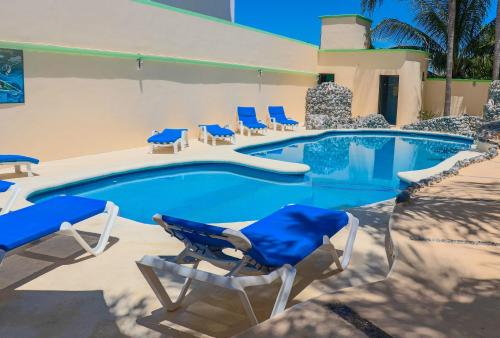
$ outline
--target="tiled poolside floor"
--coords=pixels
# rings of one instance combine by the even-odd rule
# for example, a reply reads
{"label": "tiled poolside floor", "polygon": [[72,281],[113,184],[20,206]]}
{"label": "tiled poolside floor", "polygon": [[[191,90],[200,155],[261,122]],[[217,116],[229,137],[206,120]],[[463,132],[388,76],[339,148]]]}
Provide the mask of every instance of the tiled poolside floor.
{"label": "tiled poolside floor", "polygon": [[392,235],[399,252],[394,268],[387,280],[323,295],[311,301],[290,309],[281,315],[246,332],[242,337],[264,336],[269,337],[352,337],[363,336],[388,337],[499,337],[500,327],[500,156],[490,161],[477,164],[461,170],[460,174],[419,192],[409,205],[396,206],[392,220]]}
{"label": "tiled poolside floor", "polygon": [[[200,286],[187,299],[187,306],[175,313],[166,315],[160,309],[160,305],[135,265],[135,261],[146,254],[175,255],[181,251],[183,245],[168,236],[159,228],[120,218],[113,232],[113,240],[109,247],[101,256],[95,258],[84,255],[71,237],[59,236],[37,243],[22,253],[8,257],[3,265],[0,282],[0,337],[118,337],[122,336],[145,337],[174,336],[178,337],[210,335],[215,336],[229,336],[248,328],[248,323],[241,306],[231,294]],[[150,165],[151,166],[190,160],[237,161],[253,165],[293,172],[303,170],[303,165],[278,163],[231,152],[232,146],[221,146],[214,148],[193,141],[191,147],[177,155],[167,154],[151,155],[143,148],[43,163],[35,169],[36,177],[17,177],[2,169],[0,179],[12,179],[23,185],[24,193],[88,177]],[[340,274],[324,275],[324,267],[330,263],[329,257],[320,251],[301,265],[294,293],[294,304],[353,285],[359,285],[380,280],[387,274],[388,268],[384,244],[385,231],[393,205],[389,203],[351,210],[361,221],[362,228],[358,235],[350,269]],[[252,300],[259,309],[258,314],[263,319],[270,312],[274,288],[254,290]],[[239,138],[238,145],[275,140],[296,135],[270,132],[266,137]],[[87,232],[90,240],[100,231],[99,221],[93,220],[82,225],[81,229]],[[245,224],[235,223],[227,225],[237,229]],[[27,203],[20,201],[15,207],[21,207]],[[171,283],[178,281],[166,276]],[[344,233],[336,241],[342,241]]]}

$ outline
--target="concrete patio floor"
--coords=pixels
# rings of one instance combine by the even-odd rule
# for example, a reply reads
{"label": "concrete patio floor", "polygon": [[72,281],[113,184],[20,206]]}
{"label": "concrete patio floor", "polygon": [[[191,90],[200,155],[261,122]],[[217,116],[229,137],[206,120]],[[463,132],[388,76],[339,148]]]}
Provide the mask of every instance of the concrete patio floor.
{"label": "concrete patio floor", "polygon": [[500,330],[499,316],[500,312],[500,156],[492,160],[476,164],[461,170],[460,174],[418,192],[409,204],[396,206],[391,221],[393,242],[397,250],[397,258],[390,274],[386,280],[323,295],[312,300],[291,308],[282,314],[255,327],[239,336],[244,337],[262,336],[267,337],[366,337],[498,337]]}
{"label": "concrete patio floor", "polygon": [[[390,201],[349,210],[360,219],[361,224],[349,269],[341,273],[327,269],[331,262],[330,257],[320,249],[298,266],[298,274],[288,311],[245,332],[242,336],[310,336],[347,337],[368,336],[440,337],[448,336],[489,337],[500,328],[493,318],[500,313],[500,246],[500,202],[500,162],[498,158],[462,170],[459,175],[420,192],[410,205],[397,206],[391,220],[394,204]],[[135,261],[146,254],[172,256],[181,252],[182,244],[168,236],[158,227],[119,218],[107,250],[99,257],[88,257],[71,238],[61,235],[34,243],[25,250],[4,260],[0,277],[0,337],[182,337],[205,336],[229,337],[250,328],[239,299],[229,292],[195,284],[183,307],[175,313],[165,313],[135,265]],[[36,177],[17,176],[6,169],[0,170],[0,179],[8,179],[22,184],[24,196],[33,191],[87,178],[144,167],[203,161],[240,163],[273,171],[300,173],[307,169],[305,165],[268,160],[235,153],[232,145],[209,146],[193,141],[188,149],[175,155],[168,153],[150,155],[147,147],[43,163],[35,168]],[[265,289],[250,289],[250,295],[260,321],[268,317],[278,285]],[[270,132],[267,136],[238,137],[237,147],[318,133],[302,131],[295,133]],[[398,258],[388,279],[389,266],[386,253],[386,234],[390,218],[392,225],[392,237],[398,251]],[[84,222],[80,228],[91,242],[100,230],[99,218]],[[177,289],[182,282],[171,276],[163,276],[170,290]],[[341,232],[335,242],[340,249],[347,234]],[[244,222],[224,225],[236,229],[248,224]],[[21,198],[15,208],[29,204]],[[213,267],[205,265],[205,269],[215,271]]]}
{"label": "concrete patio floor", "polygon": [[[112,239],[106,251],[98,257],[90,257],[83,252],[72,238],[60,235],[34,243],[19,254],[9,256],[3,263],[0,278],[0,337],[148,337],[171,336],[177,337],[208,336],[228,337],[248,329],[249,325],[242,306],[232,293],[194,284],[192,293],[187,297],[185,306],[177,312],[165,314],[156,298],[134,263],[145,254],[168,256],[177,255],[183,248],[182,244],[171,238],[158,227],[119,218],[112,234]],[[194,141],[186,151],[176,154],[148,154],[146,148],[141,148],[44,163],[35,168],[36,177],[15,176],[7,169],[0,171],[0,179],[8,179],[22,184],[24,196],[32,191],[104,174],[147,166],[171,164],[187,161],[232,161],[272,170],[303,172],[304,165],[267,160],[235,153],[231,144],[214,147]],[[385,248],[385,234],[394,203],[387,202],[349,210],[360,219],[361,223],[349,270],[339,274],[334,270],[327,269],[332,262],[330,256],[320,249],[298,266],[298,275],[289,306],[344,288],[382,280],[389,270]],[[278,284],[269,288],[251,290],[251,299],[257,309],[257,314],[261,321],[268,317]],[[301,131],[297,133],[271,132],[265,137],[238,137],[238,146],[277,140],[315,133]],[[95,241],[100,230],[99,218],[84,222],[80,228],[90,241]],[[165,276],[165,281],[173,290],[182,282],[171,276]],[[346,233],[340,233],[335,242],[339,249],[343,248]],[[240,228],[248,223],[230,223],[227,227]],[[27,205],[27,201],[19,200],[15,208]],[[212,272],[214,267],[202,266]]]}

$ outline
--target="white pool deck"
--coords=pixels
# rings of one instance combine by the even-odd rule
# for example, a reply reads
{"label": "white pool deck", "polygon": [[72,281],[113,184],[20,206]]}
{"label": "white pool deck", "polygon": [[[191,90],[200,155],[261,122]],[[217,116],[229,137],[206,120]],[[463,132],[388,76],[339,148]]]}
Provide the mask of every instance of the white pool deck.
{"label": "white pool deck", "polygon": [[[187,305],[174,313],[165,314],[134,263],[145,254],[171,256],[176,255],[184,248],[181,243],[169,237],[158,227],[119,218],[112,234],[113,241],[102,255],[94,258],[82,253],[72,238],[59,235],[35,244],[20,254],[8,257],[3,264],[0,278],[0,325],[0,337],[60,336],[83,337],[113,337],[122,336],[145,337],[173,336],[177,337],[198,336],[231,336],[247,328],[248,323],[242,307],[228,291],[208,289],[202,285],[194,285],[194,290],[187,298]],[[248,156],[232,151],[235,147],[272,142],[299,136],[315,135],[321,132],[300,130],[296,132],[270,132],[265,136],[238,136],[236,145],[219,145],[215,147],[193,140],[185,151],[173,155],[170,150],[160,154],[149,154],[146,146],[139,148],[42,163],[34,168],[35,177],[20,177],[12,173],[11,168],[0,168],[0,179],[7,179],[23,185],[23,197],[34,191],[88,178],[146,167],[173,165],[181,163],[214,162],[236,163],[277,172],[300,173],[308,170],[308,166]],[[349,210],[362,221],[349,269],[337,275],[324,272],[330,263],[328,254],[319,250],[298,266],[298,276],[290,306],[349,286],[365,284],[384,279],[389,271],[385,246],[385,236],[393,208],[393,201]],[[252,299],[258,310],[257,316],[263,321],[269,313],[275,288],[254,291]],[[100,229],[97,219],[83,223],[81,228],[92,239]],[[341,232],[334,242],[341,247],[347,233]],[[13,208],[24,207],[29,203],[21,197]],[[230,223],[227,227],[240,228],[248,223]],[[171,276],[165,276],[166,282],[180,284]]]}

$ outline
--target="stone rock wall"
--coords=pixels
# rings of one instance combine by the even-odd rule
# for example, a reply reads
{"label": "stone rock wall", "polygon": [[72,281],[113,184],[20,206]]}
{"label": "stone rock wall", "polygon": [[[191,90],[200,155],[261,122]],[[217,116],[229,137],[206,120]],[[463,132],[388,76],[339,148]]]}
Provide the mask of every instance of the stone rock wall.
{"label": "stone rock wall", "polygon": [[345,128],[353,123],[351,111],[352,103],[352,94],[351,90],[332,82],[326,82],[308,90],[306,98],[306,115],[305,120],[307,129],[322,129]]}
{"label": "stone rock wall", "polygon": [[353,128],[369,128],[373,129],[384,128],[386,129],[391,127],[391,126],[382,115],[375,113],[369,115],[364,117],[360,117],[356,119],[353,125]]}
{"label": "stone rock wall", "polygon": [[465,115],[458,117],[442,117],[421,121],[403,126],[402,129],[424,131],[432,131],[439,132],[456,134],[471,137],[475,137],[478,129],[481,126],[482,122],[481,118],[474,116]]}
{"label": "stone rock wall", "polygon": [[364,117],[353,118],[351,109],[352,105],[352,93],[350,89],[331,82],[327,82],[319,85],[315,88],[309,89],[306,98],[306,129],[346,129],[369,128],[391,128],[383,116],[375,113]]}
{"label": "stone rock wall", "polygon": [[500,120],[500,81],[496,80],[498,81],[493,81],[490,87],[489,91],[489,95],[488,102],[484,108],[484,120],[489,121]]}

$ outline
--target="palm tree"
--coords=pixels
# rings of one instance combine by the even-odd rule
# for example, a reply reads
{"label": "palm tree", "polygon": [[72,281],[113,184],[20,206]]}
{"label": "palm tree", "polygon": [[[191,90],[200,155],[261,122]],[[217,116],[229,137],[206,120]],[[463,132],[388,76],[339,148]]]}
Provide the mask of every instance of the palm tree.
{"label": "palm tree", "polygon": [[365,14],[366,12],[370,14],[374,13],[375,7],[382,5],[383,1],[384,0],[361,0],[361,4],[362,10]]}
{"label": "palm tree", "polygon": [[453,70],[454,56],[455,38],[456,4],[456,0],[448,0],[448,10],[447,33],[447,51],[446,74],[445,96],[444,111],[443,116],[449,116],[451,112],[451,102],[452,88]]}
{"label": "palm tree", "polygon": [[492,79],[494,80],[498,80],[500,75],[500,0],[498,0],[497,3],[496,27],[495,30],[495,42],[494,57],[493,68]]}
{"label": "palm tree", "polygon": [[[411,0],[411,4],[414,9],[414,24],[407,23],[398,19],[390,18],[382,20],[373,30],[372,35],[375,39],[382,40],[390,39],[395,42],[395,48],[409,48],[423,50],[430,53],[430,67],[432,72],[439,76],[445,76],[447,67],[448,35],[448,0]],[[454,40],[453,77],[464,78],[469,77],[475,73],[484,73],[484,71],[478,71],[470,67],[483,67],[488,64],[479,60],[486,55],[491,59],[492,46],[491,33],[491,23],[483,26],[491,0],[456,0],[456,11],[454,35]]]}

